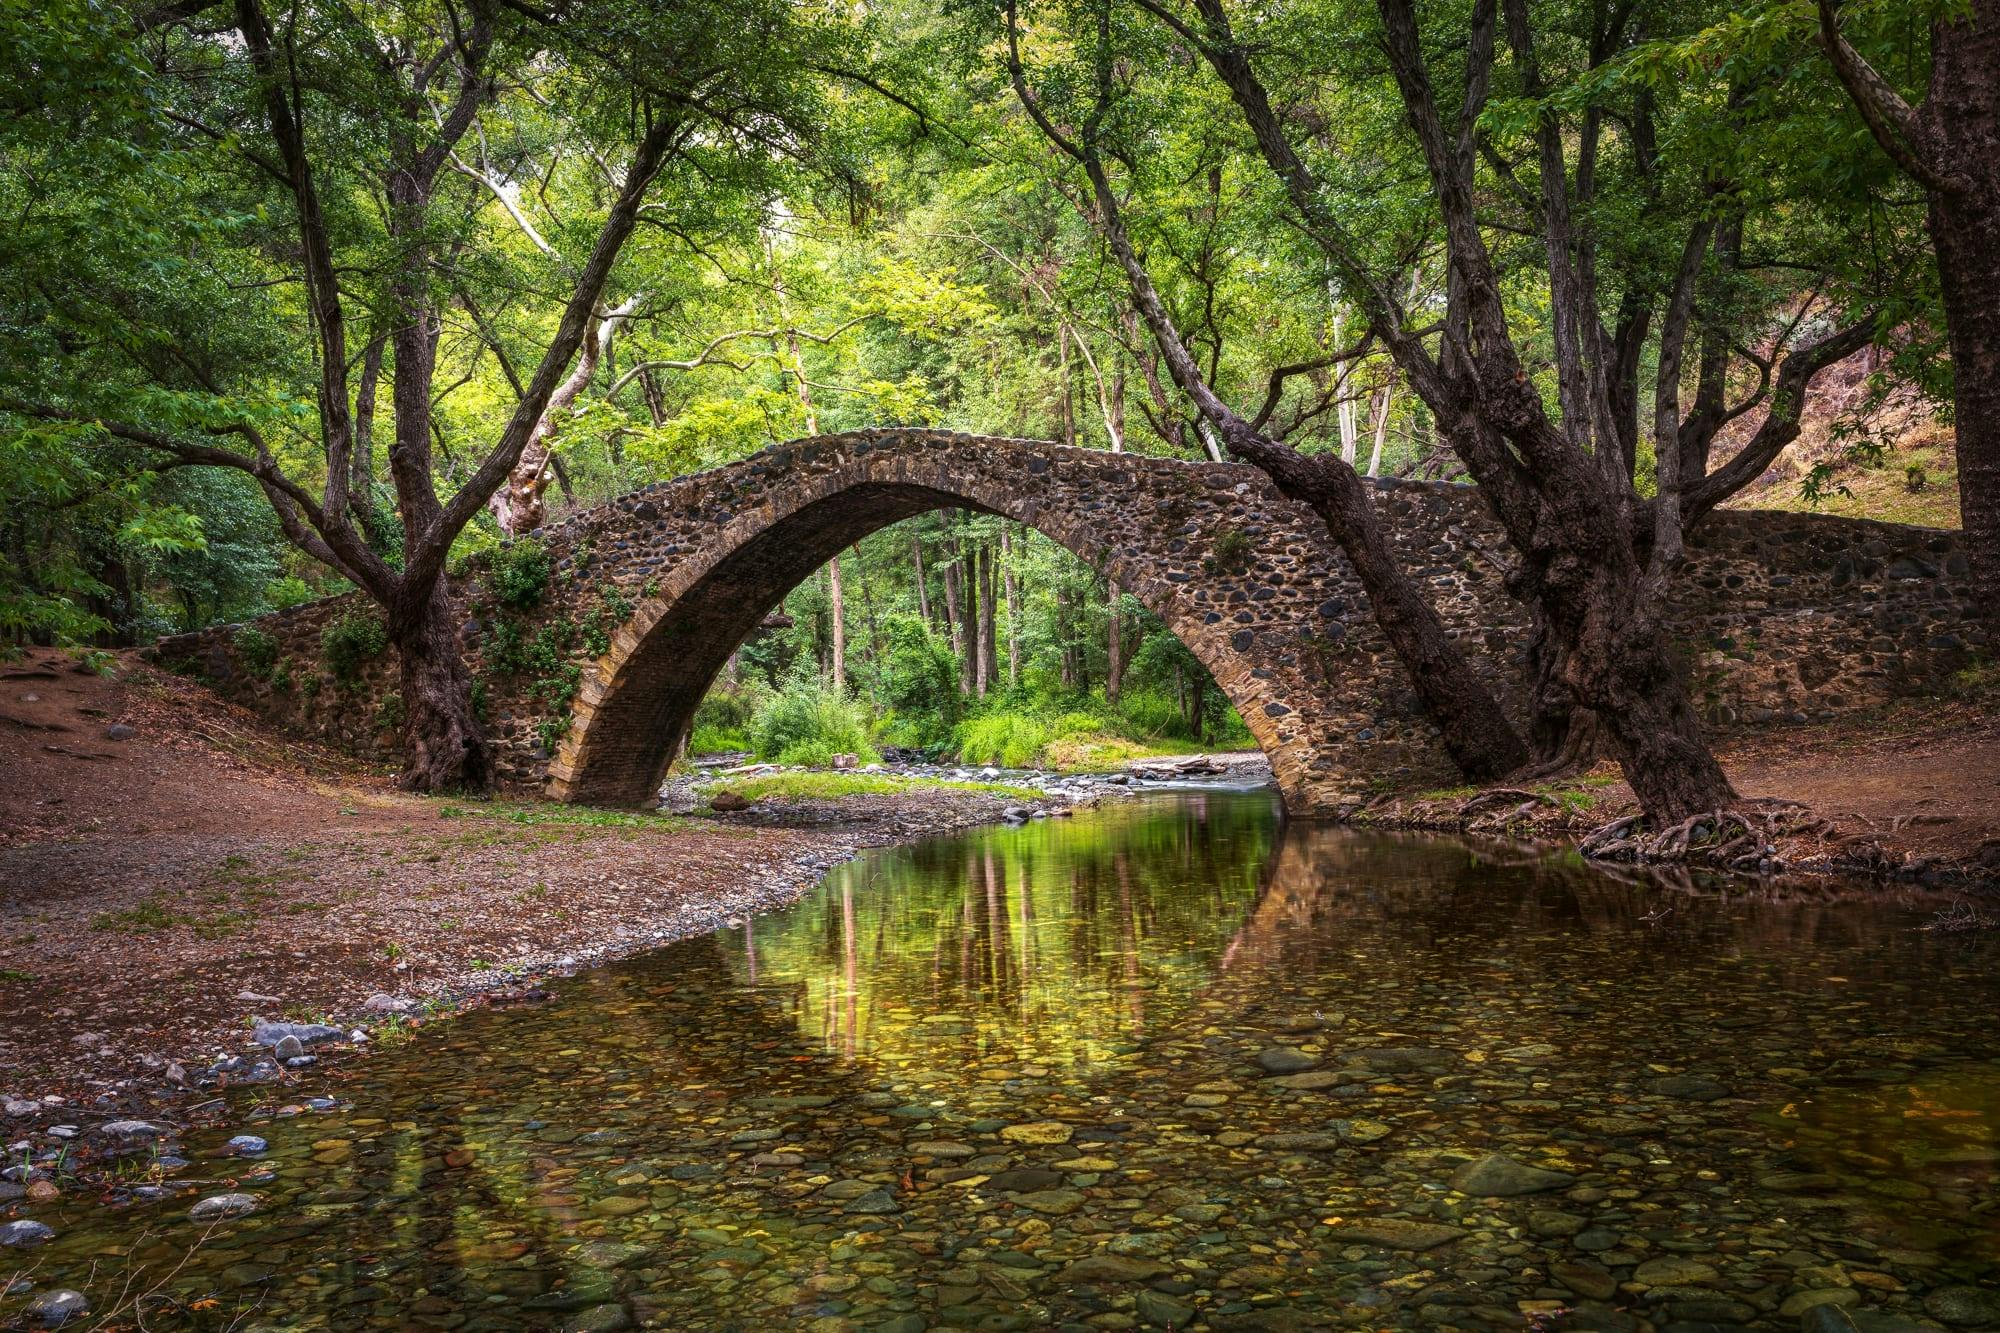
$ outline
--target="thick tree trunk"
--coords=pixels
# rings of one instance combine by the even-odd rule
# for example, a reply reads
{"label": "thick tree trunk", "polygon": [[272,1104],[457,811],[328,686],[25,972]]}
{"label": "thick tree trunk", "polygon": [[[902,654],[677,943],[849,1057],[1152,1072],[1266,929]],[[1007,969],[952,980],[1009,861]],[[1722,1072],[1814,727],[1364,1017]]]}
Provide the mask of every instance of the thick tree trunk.
{"label": "thick tree trunk", "polygon": [[[1961,515],[1976,604],[1990,631],[2000,634],[2000,200],[1932,193],[1929,226],[1937,251],[1954,381],[1954,412]],[[1990,152],[2000,153],[2000,127],[1996,127]],[[2000,68],[1986,74],[2000,83]],[[2000,42],[1995,43],[1995,58],[2000,60]]]}
{"label": "thick tree trunk", "polygon": [[1644,809],[1656,827],[1733,804],[1738,797],[1703,736],[1691,699],[1676,675],[1663,635],[1650,644],[1628,644],[1608,673],[1599,713],[1609,746]]}
{"label": "thick tree trunk", "polygon": [[472,708],[470,675],[465,664],[455,611],[442,577],[421,604],[390,614],[389,637],[399,656],[407,763],[399,785],[414,791],[486,793],[497,781],[492,754]]}
{"label": "thick tree trunk", "polygon": [[1530,722],[1528,740],[1533,755],[1528,767],[1515,775],[1515,781],[1548,780],[1570,776],[1589,769],[1605,750],[1601,724],[1594,711],[1577,703],[1565,678],[1568,660],[1542,608],[1536,603],[1533,629],[1527,657],[1530,686]]}
{"label": "thick tree trunk", "polygon": [[1494,697],[1457,648],[1419,586],[1397,562],[1374,510],[1366,487],[1352,468],[1324,456],[1307,457],[1290,450],[1268,449],[1261,440],[1246,450],[1232,437],[1231,448],[1271,475],[1281,490],[1311,507],[1347,556],[1369,598],[1376,623],[1404,668],[1451,758],[1474,781],[1499,777],[1528,761],[1528,751]]}

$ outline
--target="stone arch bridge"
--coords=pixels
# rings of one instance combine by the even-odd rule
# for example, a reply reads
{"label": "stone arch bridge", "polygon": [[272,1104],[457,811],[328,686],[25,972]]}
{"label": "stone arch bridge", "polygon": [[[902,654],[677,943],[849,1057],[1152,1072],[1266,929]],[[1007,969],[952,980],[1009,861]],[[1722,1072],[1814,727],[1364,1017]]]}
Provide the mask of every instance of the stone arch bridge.
{"label": "stone arch bridge", "polygon": [[[478,570],[457,579],[469,654],[484,683],[488,721],[506,774],[559,800],[623,806],[648,802],[685,739],[697,704],[730,655],[786,592],[860,537],[898,520],[946,506],[992,513],[1038,529],[1120,584],[1163,619],[1211,672],[1269,757],[1289,811],[1330,814],[1373,788],[1454,781],[1438,739],[1374,624],[1354,576],[1314,516],[1249,466],[1190,462],[936,431],[886,429],[793,441],[722,468],[641,489],[545,531],[553,574],[539,606],[523,614],[500,607]],[[1702,528],[1679,579],[1678,625],[1698,701],[1719,728],[1831,715],[1929,687],[1970,655],[1964,562],[1953,533],[1807,515],[1724,511]],[[274,644],[246,654],[238,626],[161,641],[156,653],[295,728],[392,761],[397,753],[394,664],[377,658],[357,680],[335,681],[321,668],[320,635],[333,618],[367,612],[352,595],[264,617],[255,627]],[[1376,502],[1406,567],[1422,580],[1449,627],[1504,697],[1518,702],[1527,615],[1502,589],[1503,540],[1470,487],[1382,481]],[[517,645],[545,630],[572,655],[568,726],[548,717],[549,680],[526,679]]]}

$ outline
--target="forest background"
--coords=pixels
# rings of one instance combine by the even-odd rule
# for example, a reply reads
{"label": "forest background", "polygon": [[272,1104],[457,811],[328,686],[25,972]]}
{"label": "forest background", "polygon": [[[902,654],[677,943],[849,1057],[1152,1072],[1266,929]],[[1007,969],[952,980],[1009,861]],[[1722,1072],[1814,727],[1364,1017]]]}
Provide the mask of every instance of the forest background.
{"label": "forest background", "polygon": [[[586,4],[563,37],[520,57],[440,170],[433,220],[458,263],[438,275],[430,440],[440,496],[472,477],[559,327],[566,290],[619,186],[615,146],[643,80],[620,87],[615,42],[740,43],[723,98],[664,164],[515,476],[451,543],[451,563],[531,563],[535,528],[639,486],[736,460],[780,440],[872,426],[919,425],[1187,458],[1221,456],[1207,425],[1161,363],[1085,186],[1022,114],[991,6],[713,6],[746,34],[778,22],[781,41],[650,30],[674,16],[645,5],[630,32]],[[234,21],[70,0],[0,5],[8,102],[0,113],[0,507],[0,641],[115,645],[263,613],[344,589],[342,576],[298,550],[253,475],[176,461],[91,423],[134,414],[219,432],[218,418],[255,421],[279,466],[317,490],[326,460],[313,403],[317,355],[292,222],[242,182],[247,137],[205,118],[187,93]],[[1728,161],[1728,187],[1693,172],[1609,183],[1588,212],[1614,280],[1652,264],[1669,280],[1685,220],[1712,209],[1735,238],[1703,288],[1740,350],[1720,372],[1747,409],[1720,432],[1718,456],[1744,446],[1768,410],[1757,389],[1788,350],[1865,317],[1874,337],[1815,384],[1801,437],[1739,501],[1956,526],[1950,388],[1920,194],[1883,154],[1814,45],[1814,6],[1564,2],[1539,7],[1553,101],[1657,104],[1671,162]],[[1150,750],[1248,744],[1248,735],[1192,655],[1143,607],[1042,535],[990,516],[942,510],[872,534],[790,594],[713,690],[691,746],[809,763],[899,745],[1003,764],[1103,765]],[[1459,462],[1298,227],[1228,97],[1166,29],[1121,6],[1132,35],[1118,77],[1133,129],[1119,161],[1128,225],[1206,381],[1273,438],[1381,477],[1462,478]],[[1232,6],[1285,100],[1286,123],[1320,156],[1349,227],[1405,251],[1412,310],[1445,300],[1444,253],[1368,4]],[[397,380],[393,313],[356,243],[337,279],[352,290],[352,499],[370,547],[392,567],[404,558],[403,508],[376,433]],[[1901,87],[1922,87],[1934,4],[1854,4],[1842,10],[1849,35]],[[1497,232],[1514,334],[1556,399],[1548,277],[1527,228],[1515,249]],[[1487,185],[1501,197],[1531,174],[1533,108],[1518,96],[1489,103],[1478,125]],[[1057,5],[1028,15],[1029,60],[1059,85],[1076,15]],[[333,184],[333,230],[362,234],[377,203],[359,183]],[[372,6],[381,28],[457,23],[456,5]],[[1633,37],[1608,61],[1586,49],[1607,24]],[[1460,5],[1426,9],[1447,54]],[[52,402],[75,408],[62,420],[19,407]]]}

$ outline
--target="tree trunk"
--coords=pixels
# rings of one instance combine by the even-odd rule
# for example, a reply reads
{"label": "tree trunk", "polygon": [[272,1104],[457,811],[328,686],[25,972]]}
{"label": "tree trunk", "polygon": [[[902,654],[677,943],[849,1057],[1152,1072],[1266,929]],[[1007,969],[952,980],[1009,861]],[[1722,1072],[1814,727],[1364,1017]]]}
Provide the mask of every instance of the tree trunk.
{"label": "tree trunk", "polygon": [[1385,381],[1377,396],[1372,446],[1366,474],[1370,479],[1379,477],[1388,428],[1389,414],[1393,399],[1394,373],[1392,369],[1389,379]]}
{"label": "tree trunk", "polygon": [[994,549],[990,543],[982,543],[980,550],[981,655],[980,670],[982,682],[980,691],[982,695],[998,685],[997,629],[997,606]]}
{"label": "tree trunk", "polygon": [[1567,658],[1540,604],[1536,601],[1527,661],[1530,680],[1530,722],[1528,740],[1533,756],[1528,768],[1515,775],[1515,781],[1558,779],[1580,773],[1592,767],[1604,750],[1602,726],[1595,711],[1577,703],[1566,680]]}
{"label": "tree trunk", "polygon": [[1106,702],[1114,707],[1119,702],[1125,665],[1123,647],[1120,601],[1122,590],[1114,577],[1106,581],[1108,602]]}
{"label": "tree trunk", "polygon": [[[1932,192],[1929,225],[1937,252],[1954,382],[1954,417],[1962,526],[1972,577],[1975,605],[1992,634],[2000,635],[2000,198],[1984,200]],[[2000,127],[1995,130],[1990,151],[2000,154]],[[1987,71],[1987,78],[2000,83],[2000,69]],[[1995,58],[2000,60],[2000,42],[1994,42]]]}
{"label": "tree trunk", "polygon": [[1245,449],[1232,437],[1232,449],[1256,463],[1276,481],[1281,491],[1305,502],[1319,517],[1347,556],[1368,596],[1374,619],[1410,679],[1447,752],[1466,775],[1476,781],[1498,777],[1526,763],[1529,753],[1489,690],[1460,653],[1418,584],[1400,567],[1373,510],[1367,487],[1352,469],[1328,457],[1267,450],[1261,440]]}
{"label": "tree trunk", "polygon": [[988,643],[991,609],[985,586],[981,545],[975,538],[965,543],[964,580],[966,591],[967,634],[970,660],[972,692],[975,697],[984,697],[988,691],[991,678],[991,663]]}
{"label": "tree trunk", "polygon": [[831,655],[830,670],[832,686],[836,693],[844,693],[846,686],[846,638],[844,608],[844,594],[840,556],[837,552],[827,565],[831,628]]}
{"label": "tree trunk", "polygon": [[932,610],[929,600],[921,537],[918,533],[912,531],[911,540],[915,585],[919,617],[928,627],[932,622]]}
{"label": "tree trunk", "polygon": [[593,319],[578,347],[577,362],[570,375],[552,392],[519,457],[502,486],[496,490],[487,504],[502,532],[510,537],[537,530],[545,516],[544,496],[550,477],[550,465],[557,426],[590,382],[621,321],[630,317],[642,298],[635,296],[599,320]]}
{"label": "tree trunk", "polygon": [[1820,0],[1821,45],[1872,134],[1892,159],[1926,188],[1929,228],[1936,252],[1952,366],[1961,516],[1977,614],[1992,636],[2000,634],[2000,297],[2000,125],[2000,0],[1973,0],[1955,15],[1932,22],[1931,65],[1926,102],[1914,111],[1840,35],[1837,4]]}
{"label": "tree trunk", "polygon": [[387,338],[386,333],[376,333],[366,346],[356,389],[353,413],[353,439],[350,458],[349,506],[356,519],[373,538],[374,518],[373,487],[374,458],[372,436],[377,393]]}
{"label": "tree trunk", "polygon": [[1022,637],[1021,608],[1018,575],[1014,564],[1012,546],[1009,535],[1003,531],[1001,538],[1001,550],[1008,622],[1008,681],[1010,688],[1018,686],[1020,681],[1020,662]]}
{"label": "tree trunk", "polygon": [[1656,828],[1705,812],[1727,808],[1738,798],[1703,736],[1690,697],[1677,677],[1663,636],[1654,636],[1653,644],[1628,644],[1613,667],[1599,714],[1609,746],[1644,809]]}
{"label": "tree trunk", "polygon": [[404,716],[404,740],[408,759],[399,784],[413,791],[486,793],[497,781],[493,758],[471,704],[471,679],[464,660],[457,617],[442,575],[419,605],[391,614],[388,627],[391,642],[398,652]]}
{"label": "tree trunk", "polygon": [[953,558],[943,566],[945,605],[953,652],[958,666],[960,696],[969,696],[972,691],[972,663],[969,655],[973,648],[967,629],[970,611],[967,601],[971,594],[962,578],[962,564],[957,555],[957,542],[947,545]]}

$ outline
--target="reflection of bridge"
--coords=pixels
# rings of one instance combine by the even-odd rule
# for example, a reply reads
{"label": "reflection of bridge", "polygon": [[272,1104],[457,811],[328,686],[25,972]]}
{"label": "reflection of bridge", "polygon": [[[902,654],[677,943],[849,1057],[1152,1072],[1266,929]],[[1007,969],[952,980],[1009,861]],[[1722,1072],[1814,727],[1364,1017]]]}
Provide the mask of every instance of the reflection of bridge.
{"label": "reflection of bridge", "polygon": [[[646,801],[687,734],[696,705],[733,650],[788,590],[853,541],[889,523],[943,506],[991,512],[1040,530],[1116,580],[1161,617],[1213,674],[1271,760],[1289,809],[1324,812],[1376,778],[1422,782],[1450,772],[1343,559],[1309,511],[1278,496],[1262,473],[1241,465],[1186,462],[932,431],[876,430],[793,442],[726,467],[646,488],[573,518],[545,534],[556,572],[543,605],[525,616],[493,607],[483,586],[460,585],[474,658],[490,654],[496,619],[524,634],[597,611],[608,588],[636,608],[601,657],[576,656],[581,678],[570,729],[554,757],[539,750],[536,681],[489,672],[489,713],[503,768],[565,800],[624,805]],[[1697,685],[1715,719],[1860,707],[1954,667],[1966,651],[1953,636],[1963,567],[1951,534],[1815,516],[1725,512],[1705,526],[1677,592],[1683,632],[1707,652]],[[1421,578],[1449,626],[1510,695],[1525,640],[1523,610],[1505,594],[1493,559],[1504,546],[1474,490],[1449,484],[1384,484],[1376,500],[1405,566]],[[192,658],[205,675],[309,731],[389,756],[398,748],[376,711],[278,693],[236,662],[226,628],[163,643],[162,658]],[[296,663],[316,661],[319,631],[342,607],[338,600],[267,617],[262,625]],[[389,664],[378,660],[367,679],[379,692],[394,689]]]}

